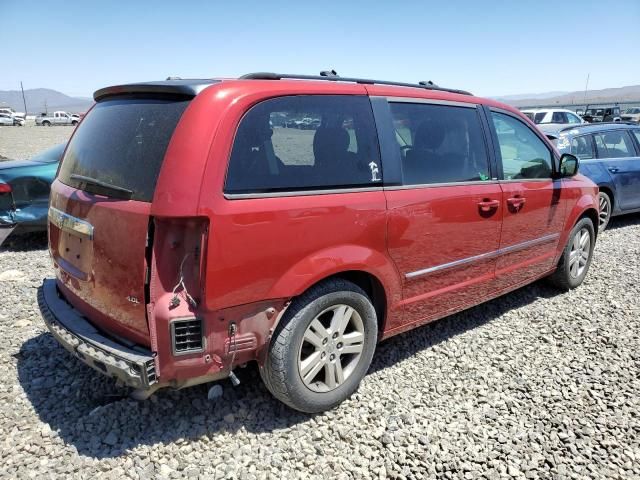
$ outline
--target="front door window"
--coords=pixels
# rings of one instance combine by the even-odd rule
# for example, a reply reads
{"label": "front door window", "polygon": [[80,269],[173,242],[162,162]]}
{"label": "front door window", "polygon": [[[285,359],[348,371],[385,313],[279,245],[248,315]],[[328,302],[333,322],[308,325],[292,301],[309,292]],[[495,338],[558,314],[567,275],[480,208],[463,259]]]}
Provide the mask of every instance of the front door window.
{"label": "front door window", "polygon": [[552,178],[552,161],[551,152],[539,137],[528,127],[522,122],[508,115],[497,112],[492,112],[492,117],[498,140],[504,180],[514,180]]}

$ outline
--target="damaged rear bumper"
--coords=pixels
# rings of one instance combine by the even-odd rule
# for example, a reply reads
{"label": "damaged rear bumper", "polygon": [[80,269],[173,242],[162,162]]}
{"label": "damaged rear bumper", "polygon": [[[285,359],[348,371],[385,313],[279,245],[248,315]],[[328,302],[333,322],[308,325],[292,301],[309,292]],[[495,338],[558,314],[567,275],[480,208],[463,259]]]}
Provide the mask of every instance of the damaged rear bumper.
{"label": "damaged rear bumper", "polygon": [[108,376],[116,379],[131,387],[144,390],[154,388],[158,382],[152,352],[139,346],[128,346],[117,342],[107,337],[99,331],[90,323],[60,295],[54,279],[45,279],[38,291],[38,303],[44,320],[48,328],[59,343],[83,362],[98,371]]}

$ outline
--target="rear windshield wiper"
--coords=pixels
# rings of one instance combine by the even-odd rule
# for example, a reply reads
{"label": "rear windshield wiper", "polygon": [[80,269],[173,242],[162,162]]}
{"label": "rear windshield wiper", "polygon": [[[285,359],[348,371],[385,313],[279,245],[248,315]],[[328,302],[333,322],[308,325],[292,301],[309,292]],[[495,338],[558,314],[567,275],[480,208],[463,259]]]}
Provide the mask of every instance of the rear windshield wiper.
{"label": "rear windshield wiper", "polygon": [[124,199],[130,199],[133,194],[133,191],[125,188],[117,186],[89,177],[77,174],[70,174],[70,179],[83,183],[87,186],[94,187],[90,190],[94,193],[109,195]]}

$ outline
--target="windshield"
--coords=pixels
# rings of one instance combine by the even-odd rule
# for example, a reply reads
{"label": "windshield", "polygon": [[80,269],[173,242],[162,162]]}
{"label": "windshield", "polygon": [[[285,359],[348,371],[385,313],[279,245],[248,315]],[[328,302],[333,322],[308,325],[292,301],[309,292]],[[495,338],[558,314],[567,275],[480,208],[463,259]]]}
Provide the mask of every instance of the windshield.
{"label": "windshield", "polygon": [[629,108],[623,113],[628,114],[640,114],[640,108]]}
{"label": "windshield", "polygon": [[[86,191],[91,188],[90,183],[112,186],[116,189],[130,191],[131,199],[151,202],[157,179],[167,147],[179,120],[190,100],[172,100],[153,98],[128,98],[112,99],[99,102],[84,119],[69,144],[60,169],[59,181],[78,189],[81,184]],[[94,181],[88,183],[81,179]]]}

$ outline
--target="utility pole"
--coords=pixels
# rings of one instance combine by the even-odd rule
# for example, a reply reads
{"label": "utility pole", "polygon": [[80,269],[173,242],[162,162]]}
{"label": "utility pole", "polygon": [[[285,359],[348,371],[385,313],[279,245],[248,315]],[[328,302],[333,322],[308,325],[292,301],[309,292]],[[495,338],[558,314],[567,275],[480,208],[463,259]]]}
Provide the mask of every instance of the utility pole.
{"label": "utility pole", "polygon": [[22,81],[20,81],[21,88],[23,101],[25,117],[26,120],[27,112],[26,101],[23,86]]}
{"label": "utility pole", "polygon": [[585,104],[585,109],[586,107],[586,99],[588,87],[589,79],[590,75],[590,71],[587,76],[585,88],[583,101]]}

